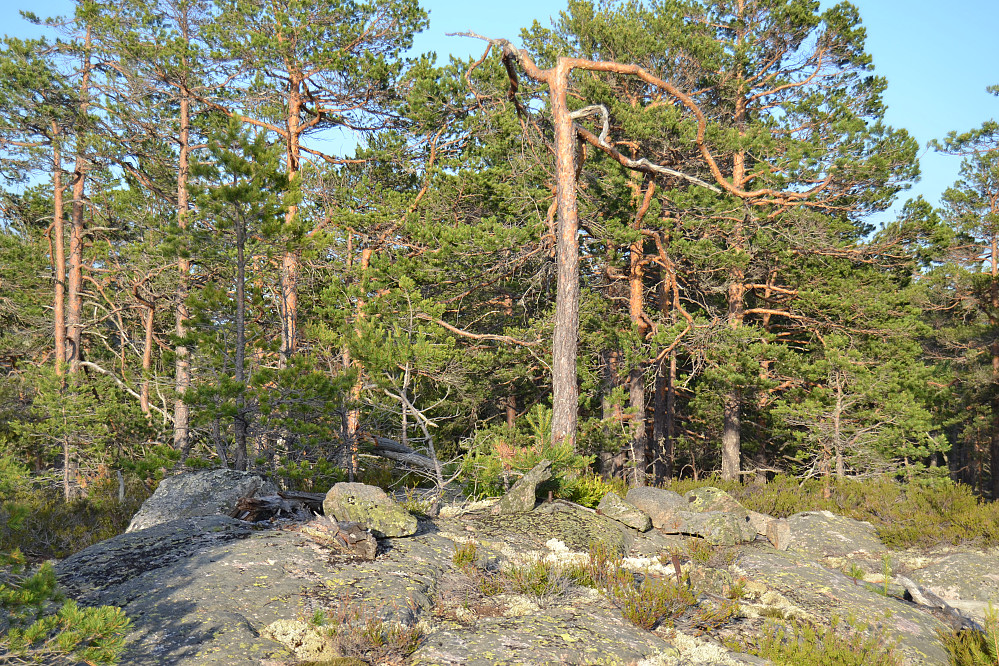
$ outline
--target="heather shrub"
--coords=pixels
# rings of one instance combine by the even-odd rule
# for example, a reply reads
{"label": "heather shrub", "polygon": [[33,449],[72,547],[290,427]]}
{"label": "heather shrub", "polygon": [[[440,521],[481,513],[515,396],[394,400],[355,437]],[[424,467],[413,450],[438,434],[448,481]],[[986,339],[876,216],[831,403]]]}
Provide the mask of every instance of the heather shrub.
{"label": "heather shrub", "polygon": [[697,481],[685,480],[674,481],[669,487],[682,494],[695,487],[714,486],[726,490],[747,508],[778,517],[784,517],[801,511],[824,510],[872,523],[882,541],[891,548],[929,547],[941,544],[963,544],[987,547],[999,545],[999,503],[981,501],[967,485],[945,482],[923,483],[919,481],[904,483],[889,477],[829,479],[828,483],[829,497],[825,497],[826,480],[820,479],[801,480],[787,475],[778,475],[765,484],[740,484],[711,477]]}
{"label": "heather shrub", "polygon": [[125,500],[119,502],[117,480],[105,477],[88,485],[87,496],[65,502],[59,489],[51,485],[38,487],[22,486],[6,500],[0,503],[0,541],[6,549],[20,549],[29,560],[61,559],[98,542],[123,533],[148,494],[145,487],[134,478],[127,484]]}
{"label": "heather shrub", "polygon": [[950,662],[953,666],[999,666],[999,612],[990,605],[985,622],[984,631],[939,631],[939,636],[949,654]]}
{"label": "heather shrub", "polygon": [[745,644],[731,644],[730,648],[750,653],[768,660],[778,666],[900,666],[904,662],[896,653],[896,646],[883,631],[868,633],[865,626],[848,623],[844,627],[838,617],[833,617],[829,627],[820,627],[801,620],[780,621],[768,620],[763,630],[756,638]]}

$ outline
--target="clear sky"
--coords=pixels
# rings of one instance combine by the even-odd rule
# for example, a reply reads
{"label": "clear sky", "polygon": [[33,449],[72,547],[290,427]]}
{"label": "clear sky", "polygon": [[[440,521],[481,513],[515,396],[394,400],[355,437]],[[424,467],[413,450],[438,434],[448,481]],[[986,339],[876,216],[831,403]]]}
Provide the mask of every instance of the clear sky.
{"label": "clear sky", "polygon": [[[922,180],[901,196],[901,200],[920,194],[936,205],[942,192],[958,177],[959,159],[924,150],[929,140],[943,137],[951,130],[965,131],[999,115],[999,99],[984,91],[987,85],[999,84],[999,39],[995,36],[999,21],[999,0],[855,0],[868,32],[867,51],[872,54],[877,71],[888,79],[887,103],[889,124],[909,130],[921,144]],[[483,52],[482,42],[465,38],[445,37],[446,33],[470,30],[489,36],[509,38],[516,43],[520,29],[536,19],[545,25],[565,7],[565,0],[509,0],[486,2],[479,0],[423,0],[421,4],[430,11],[430,28],[416,39],[418,51],[435,51],[441,56],[450,52],[462,57]],[[37,34],[37,29],[21,19],[17,10],[28,9],[42,16],[67,13],[73,4],[68,0],[0,0],[0,32],[23,37]]]}

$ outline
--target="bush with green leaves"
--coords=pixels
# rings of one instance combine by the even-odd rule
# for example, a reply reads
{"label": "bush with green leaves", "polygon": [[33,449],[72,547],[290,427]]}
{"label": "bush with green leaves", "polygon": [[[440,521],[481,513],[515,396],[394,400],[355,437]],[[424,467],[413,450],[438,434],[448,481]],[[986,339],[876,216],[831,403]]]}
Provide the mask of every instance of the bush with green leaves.
{"label": "bush with green leaves", "polygon": [[867,626],[853,622],[843,623],[839,618],[834,616],[827,627],[820,627],[805,621],[793,620],[786,622],[768,620],[762,632],[746,644],[732,644],[727,647],[762,657],[779,666],[900,666],[903,662],[896,650],[896,643],[888,638],[884,631],[869,631]]}
{"label": "bush with green leaves", "polygon": [[551,461],[552,479],[538,487],[538,493],[545,494],[551,490],[557,497],[566,497],[575,492],[577,497],[590,497],[595,493],[582,487],[578,480],[588,475],[594,457],[577,453],[568,441],[553,443],[550,434],[552,413],[549,407],[538,405],[529,411],[518,428],[512,429],[505,425],[494,425],[478,431],[469,444],[462,466],[467,495],[479,498],[500,496],[524,474],[545,459]]}
{"label": "bush with green leaves", "polygon": [[954,666],[999,666],[999,612],[990,604],[986,614],[984,630],[980,631],[971,630],[951,631],[941,630],[938,634],[948,652],[950,663]]}
{"label": "bush with green leaves", "polygon": [[66,600],[58,590],[52,564],[47,562],[31,573],[22,553],[15,550],[11,555],[0,555],[0,605],[6,618],[5,622],[0,619],[0,653],[27,663],[53,663],[62,658],[93,664],[116,664],[120,657],[131,622],[120,608],[108,606],[81,608],[72,600]]}
{"label": "bush with green leaves", "polygon": [[890,548],[901,549],[949,544],[961,544],[988,547],[999,545],[999,502],[984,502],[966,485],[948,482],[902,482],[890,477],[831,479],[828,483],[829,496],[825,498],[826,482],[821,479],[802,480],[792,476],[778,475],[767,483],[742,485],[737,482],[725,482],[716,477],[675,481],[668,487],[682,494],[696,487],[713,486],[728,491],[747,508],[778,517],[784,517],[801,511],[824,510],[874,524],[880,539]]}
{"label": "bush with green leaves", "polygon": [[51,484],[38,486],[21,485],[0,504],[0,541],[6,549],[19,549],[32,561],[63,558],[101,541],[123,533],[149,492],[138,480],[131,478],[126,482],[126,495],[124,501],[119,501],[117,483],[115,479],[105,478],[89,485],[87,496],[67,502],[63,500],[60,490]]}

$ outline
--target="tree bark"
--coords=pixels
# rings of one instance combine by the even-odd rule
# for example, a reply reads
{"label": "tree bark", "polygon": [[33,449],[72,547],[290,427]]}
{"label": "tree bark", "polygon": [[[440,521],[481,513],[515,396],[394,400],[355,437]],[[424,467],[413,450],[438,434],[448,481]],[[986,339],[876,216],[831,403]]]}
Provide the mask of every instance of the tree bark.
{"label": "tree bark", "polygon": [[65,225],[62,177],[62,160],[60,142],[60,131],[56,122],[52,121],[53,170],[52,175],[54,210],[53,219],[53,247],[54,291],[53,314],[55,370],[57,376],[63,377],[67,358],[65,301],[66,297],[66,264],[64,230]]}
{"label": "tree bark", "polygon": [[[283,256],[280,281],[281,289],[281,304],[280,313],[282,318],[280,363],[283,368],[297,348],[298,280],[299,265],[297,253],[291,249],[286,249]],[[301,77],[293,73],[288,99],[287,128],[287,174],[290,185],[298,178],[300,167],[300,118],[302,111]],[[298,206],[293,204],[287,210],[285,220],[286,227],[290,233],[294,226],[298,212]]]}
{"label": "tree bark", "polygon": [[246,404],[246,393],[247,383],[245,369],[246,340],[245,335],[245,256],[246,222],[240,213],[236,221],[236,248],[237,252],[236,299],[235,379],[239,392],[236,398],[236,411],[234,421],[234,441],[235,447],[233,464],[236,470],[247,470],[247,442],[248,418]]}
{"label": "tree bark", "polygon": [[[632,412],[632,431],[631,454],[633,469],[633,481],[638,486],[645,485],[648,463],[648,441],[646,421],[645,382],[645,364],[636,361],[629,373],[629,402]],[[644,310],[645,303],[644,266],[644,237],[640,235],[629,247],[629,317],[637,337],[639,346],[643,344],[649,328]],[[644,217],[649,208],[655,192],[655,181],[650,181],[640,202],[634,221],[633,228],[640,233]]]}
{"label": "tree bark", "polygon": [[564,58],[560,58],[548,79],[555,130],[557,174],[558,228],[556,249],[557,265],[557,286],[553,344],[553,411],[551,436],[553,443],[567,441],[575,450],[578,413],[577,358],[580,290],[579,274],[578,215],[576,192],[576,139],[567,102],[568,75],[571,69]]}
{"label": "tree bark", "polygon": [[[999,340],[993,342],[991,346],[992,380],[992,387],[990,441],[990,487],[992,500],[999,499]],[[990,323],[994,331],[999,325],[999,237],[993,235],[991,239],[990,296],[992,311],[990,315]]]}
{"label": "tree bark", "polygon": [[[728,391],[724,398],[724,409],[722,443],[722,456],[721,475],[724,480],[736,480],[740,479],[741,459],[741,416],[742,394],[739,387],[733,385]],[[744,299],[744,290],[741,271],[736,271],[733,282],[729,287],[728,293],[729,303],[729,325],[734,329],[741,328],[743,321]]]}
{"label": "tree bark", "polygon": [[[349,467],[348,472],[349,478],[352,482],[358,463],[358,456],[360,421],[360,401],[364,384],[364,367],[360,360],[351,358],[349,348],[344,348],[344,359],[345,369],[355,368],[357,376],[350,392],[351,404],[347,412],[346,423],[346,443],[349,459]],[[360,280],[363,287],[365,283],[373,251],[369,246],[361,251],[360,268]],[[355,307],[355,333],[359,338],[362,333],[358,324],[364,317],[365,298],[358,298]]]}
{"label": "tree bark", "polygon": [[140,393],[140,407],[143,413],[148,417],[151,413],[149,400],[152,362],[152,353],[154,341],[154,331],[155,309],[154,302],[151,301],[146,304],[146,313],[144,325],[145,333],[142,361],[143,377]]}
{"label": "tree bark", "polygon": [[[173,443],[175,449],[186,454],[190,447],[189,435],[190,423],[189,409],[184,397],[191,383],[191,367],[188,347],[182,342],[187,333],[187,323],[190,317],[186,301],[188,296],[191,263],[182,250],[177,256],[178,278],[177,298],[175,313],[175,334],[180,341],[176,348],[174,385],[175,389]],[[187,214],[189,206],[188,187],[190,148],[190,98],[185,90],[180,100],[180,124],[177,193],[177,217],[180,234],[185,235],[187,228]]]}
{"label": "tree bark", "polygon": [[[82,350],[82,287],[83,251],[85,228],[85,187],[89,166],[82,147],[82,137],[77,136],[77,152],[73,177],[69,266],[67,284],[68,293],[67,322],[67,334],[69,345],[69,371],[71,375],[77,374],[83,357]],[[89,84],[91,69],[90,57],[91,33],[88,26],[84,43],[84,58],[80,88],[80,97],[79,114],[84,117],[89,106]]]}

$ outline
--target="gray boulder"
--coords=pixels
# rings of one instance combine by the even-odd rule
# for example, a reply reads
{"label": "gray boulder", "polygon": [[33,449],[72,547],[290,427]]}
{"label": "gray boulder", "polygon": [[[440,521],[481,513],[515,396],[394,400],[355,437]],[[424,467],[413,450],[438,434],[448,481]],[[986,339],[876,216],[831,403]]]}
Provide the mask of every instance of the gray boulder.
{"label": "gray boulder", "polygon": [[653,525],[658,528],[672,529],[678,526],[677,512],[684,511],[689,511],[689,503],[684,497],[674,491],[652,487],[639,487],[629,490],[625,498],[626,501],[649,516]]}
{"label": "gray boulder", "polygon": [[836,515],[828,511],[810,511],[792,515],[787,519],[786,536],[787,550],[814,557],[839,558],[861,554],[878,554],[886,552],[887,548],[879,539],[874,528],[871,524]]}
{"label": "gray boulder", "polygon": [[677,524],[673,531],[664,528],[664,532],[697,536],[705,539],[709,544],[718,546],[722,545],[729,546],[753,541],[757,535],[756,530],[746,515],[723,511],[709,511],[707,512],[676,512]]}
{"label": "gray boulder", "polygon": [[725,491],[714,487],[703,487],[690,490],[684,496],[688,502],[689,510],[698,512],[719,511],[734,512],[732,513],[749,512],[738,501]]}
{"label": "gray boulder", "polygon": [[381,538],[411,536],[417,532],[418,520],[380,488],[360,483],[337,483],[328,492],[323,504],[324,512],[326,516],[337,521],[346,521],[358,523],[370,530],[376,536]]}
{"label": "gray boulder", "polygon": [[279,488],[261,476],[252,473],[223,469],[188,473],[163,479],[151,497],[145,501],[130,523],[127,532],[137,531],[174,520],[193,517],[231,514],[241,498],[275,494]]}
{"label": "gray boulder", "polygon": [[602,499],[596,509],[604,515],[641,532],[647,532],[653,527],[649,516],[621,498],[615,492],[609,492]]}
{"label": "gray boulder", "polygon": [[506,515],[534,510],[536,502],[537,486],[551,478],[551,461],[543,460],[532,469],[519,479],[492,509],[493,515]]}
{"label": "gray boulder", "polygon": [[841,572],[829,569],[803,555],[766,549],[744,549],[734,564],[728,568],[731,575],[744,581],[746,593],[740,601],[751,613],[770,617],[781,615],[825,623],[834,616],[847,624],[851,621],[866,624],[869,632],[884,632],[890,640],[899,641],[898,651],[903,663],[917,665],[943,665],[949,663],[947,654],[937,635],[938,631],[948,629],[948,625],[930,613],[914,605],[883,594],[873,587],[861,584]]}
{"label": "gray boulder", "polygon": [[979,621],[983,621],[989,604],[999,605],[999,554],[994,551],[990,553],[974,552],[960,552],[947,555],[911,573],[912,578],[953,607],[971,612]]}

